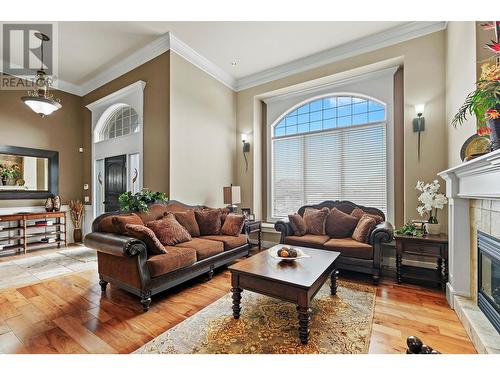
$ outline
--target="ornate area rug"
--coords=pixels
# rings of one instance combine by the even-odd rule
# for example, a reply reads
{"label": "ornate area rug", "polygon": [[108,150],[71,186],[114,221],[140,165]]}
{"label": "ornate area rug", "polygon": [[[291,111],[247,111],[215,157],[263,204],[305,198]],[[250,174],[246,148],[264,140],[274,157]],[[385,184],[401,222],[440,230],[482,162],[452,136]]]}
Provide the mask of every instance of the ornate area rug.
{"label": "ornate area rug", "polygon": [[240,320],[233,319],[231,292],[176,326],[165,332],[134,352],[149,354],[220,354],[224,353],[237,354],[256,354],[260,353],[277,354],[337,354],[359,354],[368,352],[374,310],[375,288],[339,280],[337,296],[330,296],[329,280],[317,294],[312,303],[312,312],[310,340],[307,345],[301,344],[298,337],[298,319],[295,305],[248,291],[242,291],[242,307]]}

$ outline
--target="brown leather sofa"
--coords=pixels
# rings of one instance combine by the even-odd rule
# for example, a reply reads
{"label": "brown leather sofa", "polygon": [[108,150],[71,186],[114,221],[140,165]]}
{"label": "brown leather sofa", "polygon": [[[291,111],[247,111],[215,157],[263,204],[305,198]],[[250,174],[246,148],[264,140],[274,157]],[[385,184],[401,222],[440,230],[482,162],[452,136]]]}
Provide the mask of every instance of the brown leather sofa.
{"label": "brown leather sofa", "polygon": [[[284,219],[275,223],[275,229],[281,233],[281,238],[280,243],[335,251],[339,251],[341,255],[338,260],[337,267],[341,269],[371,274],[373,278],[374,283],[377,284],[380,276],[380,268],[381,244],[392,241],[393,237],[393,226],[388,222],[384,221],[376,226],[369,235],[369,239],[366,243],[358,242],[351,238],[331,238],[326,235],[315,235],[307,234],[303,236],[295,236],[288,219]],[[303,206],[297,211],[302,217],[305,209],[309,207],[319,209],[326,207],[330,209],[335,207],[341,211],[349,214],[356,208],[360,208],[367,213],[381,216],[385,221],[385,216],[383,212],[377,208],[360,206],[348,201],[325,201],[316,205]]]}
{"label": "brown leather sofa", "polygon": [[[92,225],[92,232],[85,237],[84,242],[86,246],[97,250],[98,268],[101,288],[104,292],[108,282],[139,297],[144,310],[148,311],[152,296],[202,274],[207,274],[209,279],[213,276],[214,269],[232,262],[244,256],[248,256],[250,247],[246,235],[234,236],[215,235],[195,237],[190,241],[171,246],[165,246],[168,254],[150,255],[145,243],[138,239],[119,234],[99,232],[99,223],[108,216],[126,214],[118,211],[101,215],[95,219]],[[197,208],[204,208],[204,206],[189,206],[176,201],[170,201],[166,204],[150,204],[148,213],[137,213],[145,223],[162,217],[167,212],[174,212]]]}

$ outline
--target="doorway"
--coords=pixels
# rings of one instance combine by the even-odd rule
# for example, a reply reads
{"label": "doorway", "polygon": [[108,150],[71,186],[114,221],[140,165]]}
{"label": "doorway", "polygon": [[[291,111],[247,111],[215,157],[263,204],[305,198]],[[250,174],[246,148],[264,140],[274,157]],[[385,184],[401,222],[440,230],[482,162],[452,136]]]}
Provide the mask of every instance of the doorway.
{"label": "doorway", "polygon": [[104,163],[105,172],[104,195],[105,198],[104,203],[104,208],[105,212],[110,212],[119,210],[120,206],[118,200],[119,196],[127,190],[127,159],[126,155],[120,155],[111,157],[105,158]]}

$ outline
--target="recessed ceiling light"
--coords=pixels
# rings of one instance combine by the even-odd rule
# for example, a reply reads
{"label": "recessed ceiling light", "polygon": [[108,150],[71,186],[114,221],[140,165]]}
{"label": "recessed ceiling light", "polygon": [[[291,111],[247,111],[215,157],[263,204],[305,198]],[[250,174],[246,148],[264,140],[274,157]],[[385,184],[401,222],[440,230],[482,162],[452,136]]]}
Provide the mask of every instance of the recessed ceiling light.
{"label": "recessed ceiling light", "polygon": [[237,62],[235,61],[234,60],[231,64],[233,67],[237,66]]}

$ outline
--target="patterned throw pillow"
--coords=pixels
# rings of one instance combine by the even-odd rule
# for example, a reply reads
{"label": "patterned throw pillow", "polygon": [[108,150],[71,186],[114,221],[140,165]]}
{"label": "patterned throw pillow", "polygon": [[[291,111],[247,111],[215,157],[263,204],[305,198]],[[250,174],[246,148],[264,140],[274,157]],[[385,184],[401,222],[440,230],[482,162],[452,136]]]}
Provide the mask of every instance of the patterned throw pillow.
{"label": "patterned throw pillow", "polygon": [[245,216],[231,213],[226,216],[226,217],[221,229],[221,235],[238,236],[241,234],[242,229],[245,222]]}
{"label": "patterned throw pillow", "polygon": [[330,211],[327,207],[324,207],[320,209],[306,208],[304,212],[303,218],[307,228],[307,233],[317,235],[325,235],[325,225],[326,219]]}
{"label": "patterned throw pillow", "polygon": [[331,210],[326,220],[325,227],[325,231],[328,236],[335,238],[342,238],[351,237],[358,223],[359,219],[355,217],[345,213],[334,207]]}
{"label": "patterned throw pillow", "polygon": [[363,215],[360,219],[352,235],[352,239],[363,243],[368,242],[368,236],[372,229],[377,225],[376,220],[372,217],[368,215]]}
{"label": "patterned throw pillow", "polygon": [[129,235],[142,241],[146,244],[149,254],[164,254],[168,253],[167,251],[151,229],[143,225],[127,224],[126,223],[125,227]]}
{"label": "patterned throw pillow", "polygon": [[127,224],[140,225],[144,225],[144,224],[142,220],[138,215],[134,213],[129,213],[131,214],[118,215],[113,217],[113,223],[117,229],[119,233],[123,234],[127,234],[126,226]]}
{"label": "patterned throw pillow", "polygon": [[304,236],[307,232],[307,228],[305,223],[302,217],[298,213],[294,213],[294,214],[288,216],[290,224],[295,236]]}
{"label": "patterned throw pillow", "polygon": [[200,235],[200,231],[195,215],[194,210],[186,210],[188,211],[180,212],[175,212],[174,214],[177,221],[189,232],[192,237],[199,237]]}
{"label": "patterned throw pillow", "polygon": [[163,219],[151,221],[145,225],[152,230],[160,242],[164,245],[168,245],[172,246],[182,242],[186,242],[192,240],[192,238],[188,231],[176,220],[174,214],[168,213]]}
{"label": "patterned throw pillow", "polygon": [[218,235],[220,232],[222,224],[221,225],[222,209],[204,209],[202,210],[195,210],[195,215],[200,231],[200,235]]}
{"label": "patterned throw pillow", "polygon": [[350,215],[355,217],[360,220],[363,215],[366,215],[372,218],[376,221],[376,224],[383,222],[383,218],[381,216],[373,214],[367,213],[361,209],[359,208],[355,208],[351,213]]}

